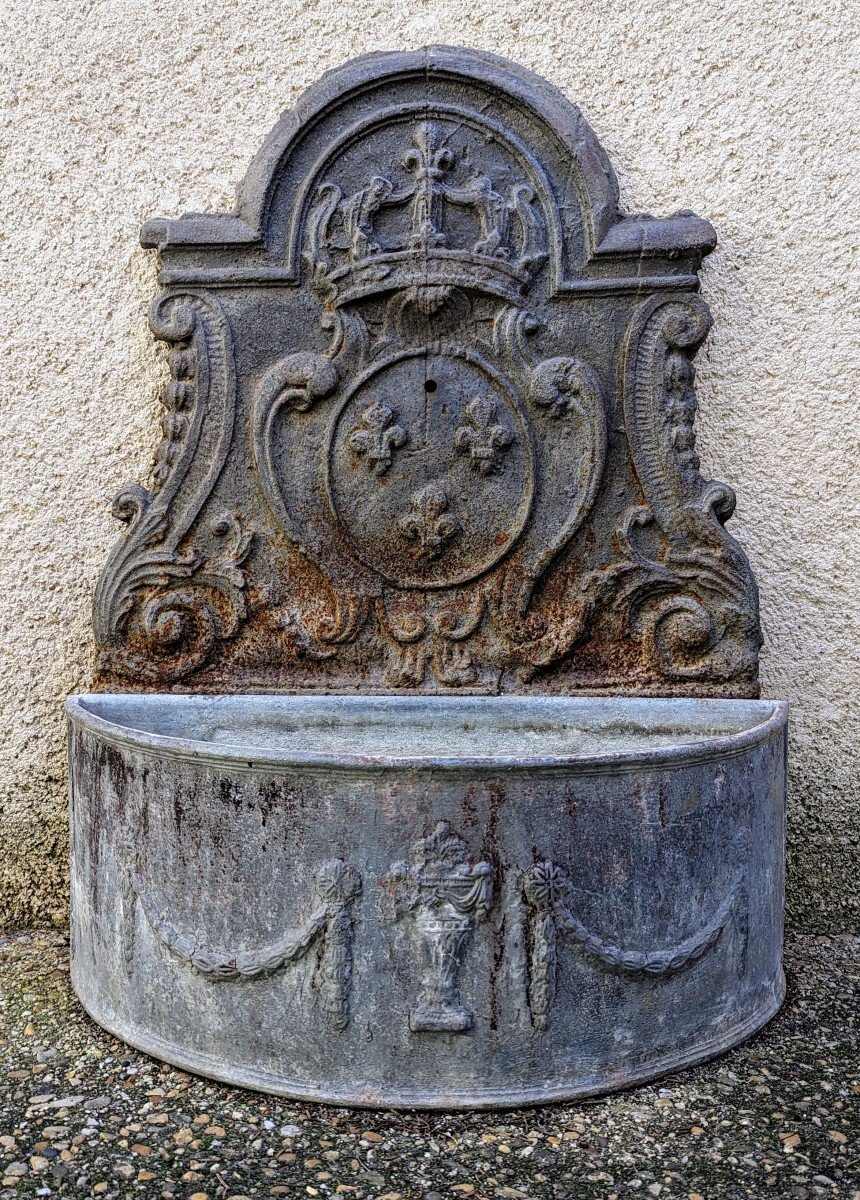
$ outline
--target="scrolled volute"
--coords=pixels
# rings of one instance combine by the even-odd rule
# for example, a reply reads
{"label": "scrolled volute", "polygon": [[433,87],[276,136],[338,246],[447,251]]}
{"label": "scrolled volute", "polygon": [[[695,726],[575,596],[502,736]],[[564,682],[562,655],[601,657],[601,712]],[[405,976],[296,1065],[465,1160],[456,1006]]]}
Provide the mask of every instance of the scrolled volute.
{"label": "scrolled volute", "polygon": [[[108,560],[95,595],[94,622],[102,671],[111,675],[129,675],[148,683],[162,684],[180,680],[206,664],[219,641],[234,636],[245,615],[245,574],[240,568],[250,550],[251,534],[243,529],[235,514],[227,512],[199,523],[199,516],[223,467],[232,439],[235,403],[232,335],[225,315],[213,297],[189,291],[161,294],[153,304],[149,320],[156,337],[170,343],[171,382],[164,391],[164,439],[155,457],[152,491],[133,483],[122,488],[114,501],[113,513],[128,529]],[[209,454],[200,462],[197,449],[205,441]],[[207,551],[199,545],[201,538],[213,548]]]}
{"label": "scrolled volute", "polygon": [[[728,485],[702,478],[695,442],[695,369],[691,360],[709,332],[711,320],[706,304],[698,298],[657,295],[644,303],[633,319],[626,339],[623,361],[624,416],[633,464],[646,503],[629,509],[616,536],[626,555],[616,573],[622,583],[614,604],[627,610],[629,631],[640,640],[647,668],[657,677],[672,680],[754,680],[760,639],[757,590],[744,553],[723,527],[734,511],[735,495]],[[650,529],[645,539],[639,531]]]}

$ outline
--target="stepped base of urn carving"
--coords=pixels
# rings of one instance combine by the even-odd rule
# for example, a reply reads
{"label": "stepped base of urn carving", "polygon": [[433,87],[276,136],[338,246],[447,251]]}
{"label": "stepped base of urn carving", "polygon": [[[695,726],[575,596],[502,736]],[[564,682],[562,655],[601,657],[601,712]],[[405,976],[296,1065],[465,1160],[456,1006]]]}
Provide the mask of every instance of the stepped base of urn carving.
{"label": "stepped base of urn carving", "polygon": [[781,1004],[786,705],[768,701],[498,698],[92,695],[69,701],[72,823],[73,983],[83,1005],[100,1024],[145,1052],[212,1078],[299,1099],[372,1107],[489,1108],[571,1099],[646,1080],[721,1052],[764,1025]]}

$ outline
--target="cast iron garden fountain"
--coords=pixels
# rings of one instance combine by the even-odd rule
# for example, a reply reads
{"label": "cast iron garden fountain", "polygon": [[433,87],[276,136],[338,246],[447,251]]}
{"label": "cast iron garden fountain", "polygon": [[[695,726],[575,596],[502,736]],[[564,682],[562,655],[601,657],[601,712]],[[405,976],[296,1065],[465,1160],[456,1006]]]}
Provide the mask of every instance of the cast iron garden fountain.
{"label": "cast iron garden fountain", "polygon": [[125,487],[114,509],[127,526],[96,591],[97,693],[69,700],[74,988],[96,1021],[139,1048],[198,1073],[287,1096],[356,1105],[449,1108],[529,1104],[611,1090],[714,1055],[758,1029],[780,1006],[786,705],[757,699],[757,590],[743,553],[724,527],[735,506],[730,487],[702,479],[694,442],[693,358],[711,323],[698,291],[698,268],[716,241],[711,224],[693,215],[620,216],[613,170],[582,115],[548,83],[493,55],[440,47],[361,58],[325,76],[282,118],[250,167],[234,213],[148,221],[141,236],[161,257],[151,328],[170,348],[163,431],[150,489]]}

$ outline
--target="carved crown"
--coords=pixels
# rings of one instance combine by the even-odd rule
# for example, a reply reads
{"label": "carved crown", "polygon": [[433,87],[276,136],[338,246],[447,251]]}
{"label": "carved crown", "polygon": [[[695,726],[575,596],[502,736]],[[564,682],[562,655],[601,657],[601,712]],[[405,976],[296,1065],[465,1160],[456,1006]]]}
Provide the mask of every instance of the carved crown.
{"label": "carved crown", "polygon": [[533,188],[525,182],[512,185],[504,192],[497,190],[492,178],[469,165],[465,155],[448,146],[449,136],[433,121],[417,122],[400,162],[401,180],[373,174],[362,188],[345,196],[337,184],[328,180],[318,187],[308,215],[305,254],[315,284],[339,304],[405,288],[472,287],[515,302],[522,295],[534,273],[547,256],[545,230]]}
{"label": "carved crown", "polygon": [[[141,240],[160,251],[164,291],[151,310],[152,332],[171,346],[161,447],[149,492],[135,485],[120,493],[115,512],[129,524],[101,576],[94,612],[101,687],[183,686],[195,691],[456,689],[495,694],[541,686],[553,692],[756,695],[759,635],[756,584],[741,549],[723,527],[733,511],[732,489],[702,477],[695,451],[694,357],[711,322],[698,290],[700,261],[716,244],[713,226],[685,211],[666,218],[621,214],[612,166],[580,112],[546,82],[492,55],[447,46],[364,57],[327,75],[279,122],[249,169],[233,213],[149,221]],[[403,871],[431,890],[440,871],[468,896],[481,881],[447,863],[458,847],[443,832]]]}

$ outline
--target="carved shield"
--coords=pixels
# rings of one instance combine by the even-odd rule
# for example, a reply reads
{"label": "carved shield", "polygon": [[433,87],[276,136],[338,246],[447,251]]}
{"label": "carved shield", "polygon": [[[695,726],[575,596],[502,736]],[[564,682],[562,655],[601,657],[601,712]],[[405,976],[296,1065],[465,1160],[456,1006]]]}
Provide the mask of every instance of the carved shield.
{"label": "carved shield", "polygon": [[162,444],[151,490],[128,489],[116,509],[130,527],[103,576],[95,606],[102,686],[169,683],[198,690],[322,688],[516,690],[536,685],[546,690],[755,694],[758,639],[756,588],[741,552],[722,527],[734,507],[731,489],[702,480],[695,453],[692,357],[708,331],[708,313],[696,295],[700,262],[715,241],[711,225],[687,213],[661,220],[618,214],[616,180],[579,111],[545,82],[489,54],[436,48],[356,60],[309,90],[273,131],[248,173],[234,214],[147,223],[142,241],[160,250],[165,291],[154,308],[153,329],[173,346]]}

